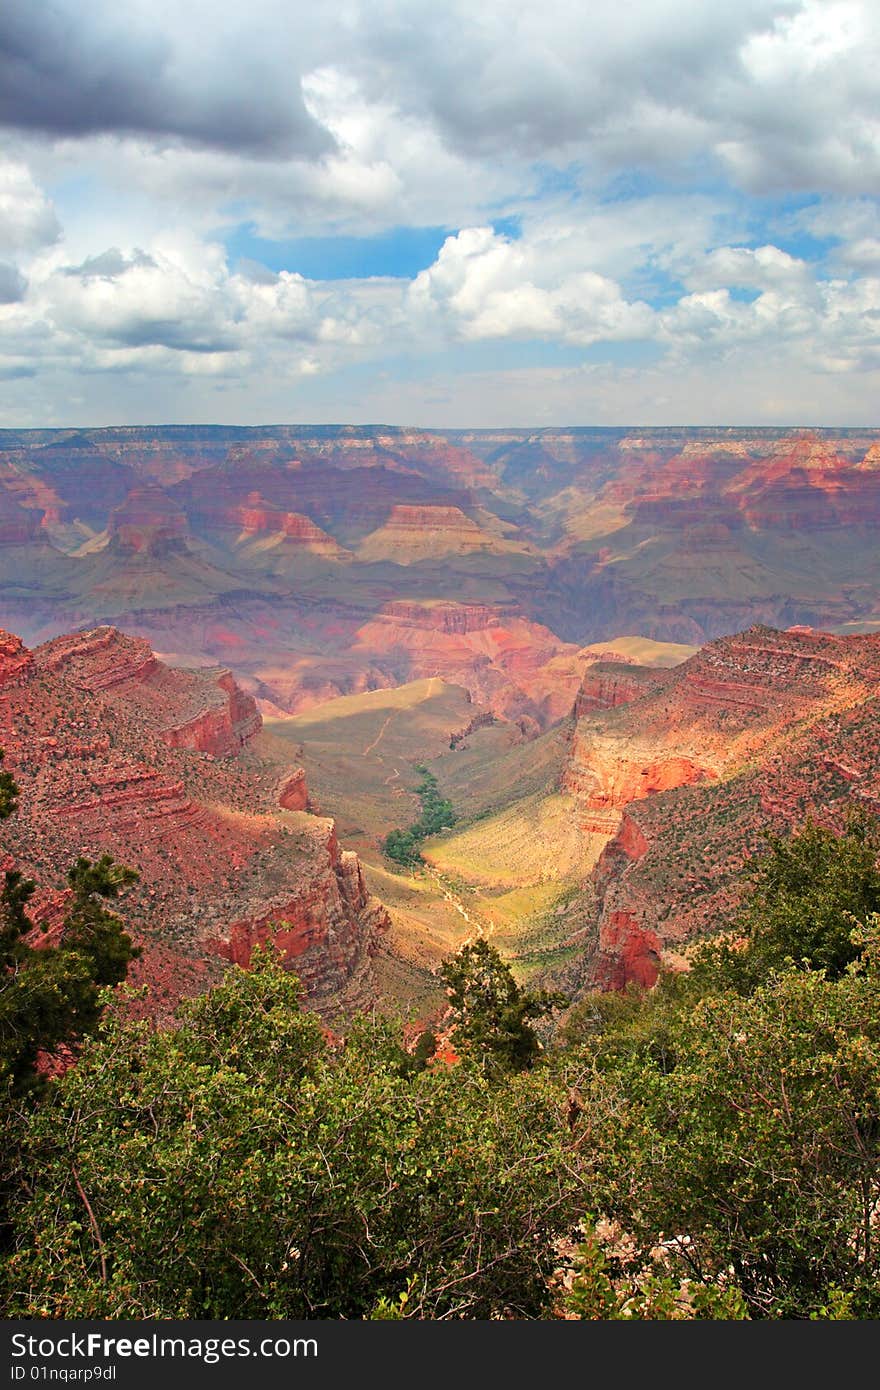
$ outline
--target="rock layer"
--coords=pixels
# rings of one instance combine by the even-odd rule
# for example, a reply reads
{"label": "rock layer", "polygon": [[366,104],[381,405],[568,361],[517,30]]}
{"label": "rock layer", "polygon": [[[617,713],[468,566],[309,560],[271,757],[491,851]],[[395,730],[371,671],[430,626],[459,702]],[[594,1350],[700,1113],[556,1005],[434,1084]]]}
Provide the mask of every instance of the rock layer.
{"label": "rock layer", "polygon": [[27,652],[11,634],[0,635],[0,745],[21,793],[18,813],[3,825],[7,867],[14,863],[41,886],[35,917],[56,928],[64,905],[55,889],[75,856],[107,853],[137,869],[142,877],[124,911],[145,951],[134,973],[153,987],[152,1008],[160,1013],[172,1009],[179,994],[202,988],[220,972],[222,958],[246,961],[239,944],[246,926],[254,940],[265,941],[277,922],[279,949],[303,976],[315,1007],[332,1011],[369,1002],[373,989],[370,961],[377,933],[388,923],[383,907],[367,895],[356,857],[338,848],[333,822],[310,815],[302,770],[278,762],[277,744],[264,738],[254,701],[239,690],[228,671],[178,671],[158,661],[145,643],[106,627],[79,635],[62,637]]}
{"label": "rock layer", "polygon": [[736,899],[746,858],[760,849],[765,830],[788,831],[809,815],[840,826],[850,805],[860,803],[880,811],[880,634],[842,638],[802,629],[780,632],[760,627],[711,644],[671,673],[662,688],[606,712],[581,705],[564,774],[565,787],[576,795],[584,823],[611,836],[594,873],[596,945],[587,978],[606,986],[653,982],[664,950],[726,923]]}
{"label": "rock layer", "polygon": [[[672,429],[428,431],[328,426],[237,430],[220,427],[0,432],[0,611],[29,644],[74,628],[112,621],[186,663],[230,665],[267,709],[295,712],[336,695],[446,672],[495,713],[524,715],[544,726],[565,711],[580,679],[569,658],[581,648],[626,634],[695,645],[753,625],[880,626],[880,588],[875,541],[880,512],[880,435],[870,430]],[[491,614],[514,641],[503,655],[455,639],[473,635],[447,626],[464,612]],[[433,605],[444,611],[443,628],[424,619]],[[421,634],[418,643],[399,636],[407,625]],[[424,664],[417,651],[425,633],[431,633]],[[407,621],[398,604],[423,615]]]}
{"label": "rock layer", "polygon": [[108,526],[109,540],[124,552],[138,553],[144,551],[158,556],[168,550],[180,546],[189,533],[186,515],[168,496],[162,489],[156,485],[131,491],[121,505],[111,512]]}

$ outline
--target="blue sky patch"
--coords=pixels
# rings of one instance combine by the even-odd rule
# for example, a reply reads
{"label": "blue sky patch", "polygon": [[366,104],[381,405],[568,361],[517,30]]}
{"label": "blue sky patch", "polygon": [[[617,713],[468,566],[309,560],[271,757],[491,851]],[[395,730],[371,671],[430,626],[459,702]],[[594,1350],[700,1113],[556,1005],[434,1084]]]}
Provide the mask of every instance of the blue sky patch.
{"label": "blue sky patch", "polygon": [[231,265],[242,259],[256,261],[274,272],[289,271],[313,280],[336,280],[391,276],[411,279],[434,261],[450,230],[442,227],[398,227],[372,237],[337,236],[299,238],[288,240],[268,240],[257,235],[252,224],[243,224],[223,236]]}

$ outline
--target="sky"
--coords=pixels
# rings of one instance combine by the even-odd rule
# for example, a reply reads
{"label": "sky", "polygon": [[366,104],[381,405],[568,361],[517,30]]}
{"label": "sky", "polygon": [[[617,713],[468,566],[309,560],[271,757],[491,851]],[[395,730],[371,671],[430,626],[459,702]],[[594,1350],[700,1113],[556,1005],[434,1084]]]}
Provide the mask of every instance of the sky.
{"label": "sky", "polygon": [[649,424],[880,425],[880,4],[867,0],[442,0],[209,0],[2,0],[0,25],[0,428],[168,423],[386,423],[439,428]]}

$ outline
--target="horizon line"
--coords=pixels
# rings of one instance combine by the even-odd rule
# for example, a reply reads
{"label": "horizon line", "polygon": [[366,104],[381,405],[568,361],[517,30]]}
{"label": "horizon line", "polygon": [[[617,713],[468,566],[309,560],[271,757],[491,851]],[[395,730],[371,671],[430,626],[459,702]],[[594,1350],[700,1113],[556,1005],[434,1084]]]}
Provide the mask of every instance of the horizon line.
{"label": "horizon line", "polygon": [[414,431],[427,434],[472,433],[492,433],[499,430],[536,434],[550,431],[567,430],[613,432],[686,430],[691,431],[774,431],[823,432],[880,431],[880,424],[808,424],[793,422],[772,424],[764,423],[728,423],[700,424],[683,422],[664,424],[634,421],[623,424],[561,423],[551,424],[450,425],[394,424],[378,421],[351,422],[323,420],[305,422],[289,421],[265,421],[255,424],[247,424],[205,420],[190,422],[165,421],[100,424],[52,424],[0,425],[0,434],[49,433],[62,431],[79,432],[122,430],[208,429],[219,430],[300,430],[323,429],[372,431]]}

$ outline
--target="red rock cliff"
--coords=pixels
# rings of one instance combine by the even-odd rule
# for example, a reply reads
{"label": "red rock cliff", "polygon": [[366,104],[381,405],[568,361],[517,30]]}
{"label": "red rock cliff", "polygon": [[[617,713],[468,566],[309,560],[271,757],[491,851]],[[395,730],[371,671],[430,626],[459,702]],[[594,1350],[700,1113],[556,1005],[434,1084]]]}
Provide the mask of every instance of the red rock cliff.
{"label": "red rock cliff", "polygon": [[612,987],[633,978],[645,983],[662,950],[727,920],[745,858],[760,849],[763,828],[785,829],[800,823],[809,811],[842,824],[845,807],[855,799],[869,801],[880,773],[880,749],[872,736],[880,687],[880,636],[842,638],[811,631],[777,632],[758,627],[734,638],[718,640],[673,672],[664,689],[603,713],[590,707],[576,723],[564,785],[577,796],[585,825],[612,835],[593,876],[598,900],[598,949],[591,978]]}
{"label": "red rock cliff", "polygon": [[[243,939],[263,939],[268,921],[282,920],[287,937],[279,943],[304,978],[315,1006],[323,1010],[355,1007],[370,1000],[374,988],[370,963],[377,933],[388,921],[383,907],[367,896],[357,857],[339,849],[332,823],[290,806],[303,804],[304,781],[269,753],[255,752],[251,735],[258,726],[252,701],[238,690],[228,673],[176,671],[159,663],[145,645],[109,627],[47,643],[28,655],[13,637],[0,641],[0,675],[5,651],[8,680],[0,682],[0,745],[21,792],[19,812],[3,825],[6,857],[37,881],[47,905],[75,856],[107,853],[139,870],[141,881],[125,902],[125,914],[145,951],[133,974],[151,985],[154,1012],[171,1011],[179,995],[204,988],[222,969],[218,948],[228,958],[243,959]],[[288,808],[279,807],[279,786],[286,787]]]}
{"label": "red rock cliff", "polygon": [[219,756],[230,756],[244,746],[261,728],[262,720],[253,697],[242,692],[229,671],[223,671],[215,678],[215,687],[219,697],[179,723],[163,730],[162,736],[171,748],[186,748]]}
{"label": "red rock cliff", "polygon": [[111,512],[108,528],[112,543],[124,550],[134,553],[145,552],[156,555],[184,541],[189,531],[186,515],[160,487],[151,486],[133,490],[121,505]]}
{"label": "red rock cliff", "polygon": [[26,678],[33,665],[32,655],[17,636],[0,630],[0,687],[16,683]]}

